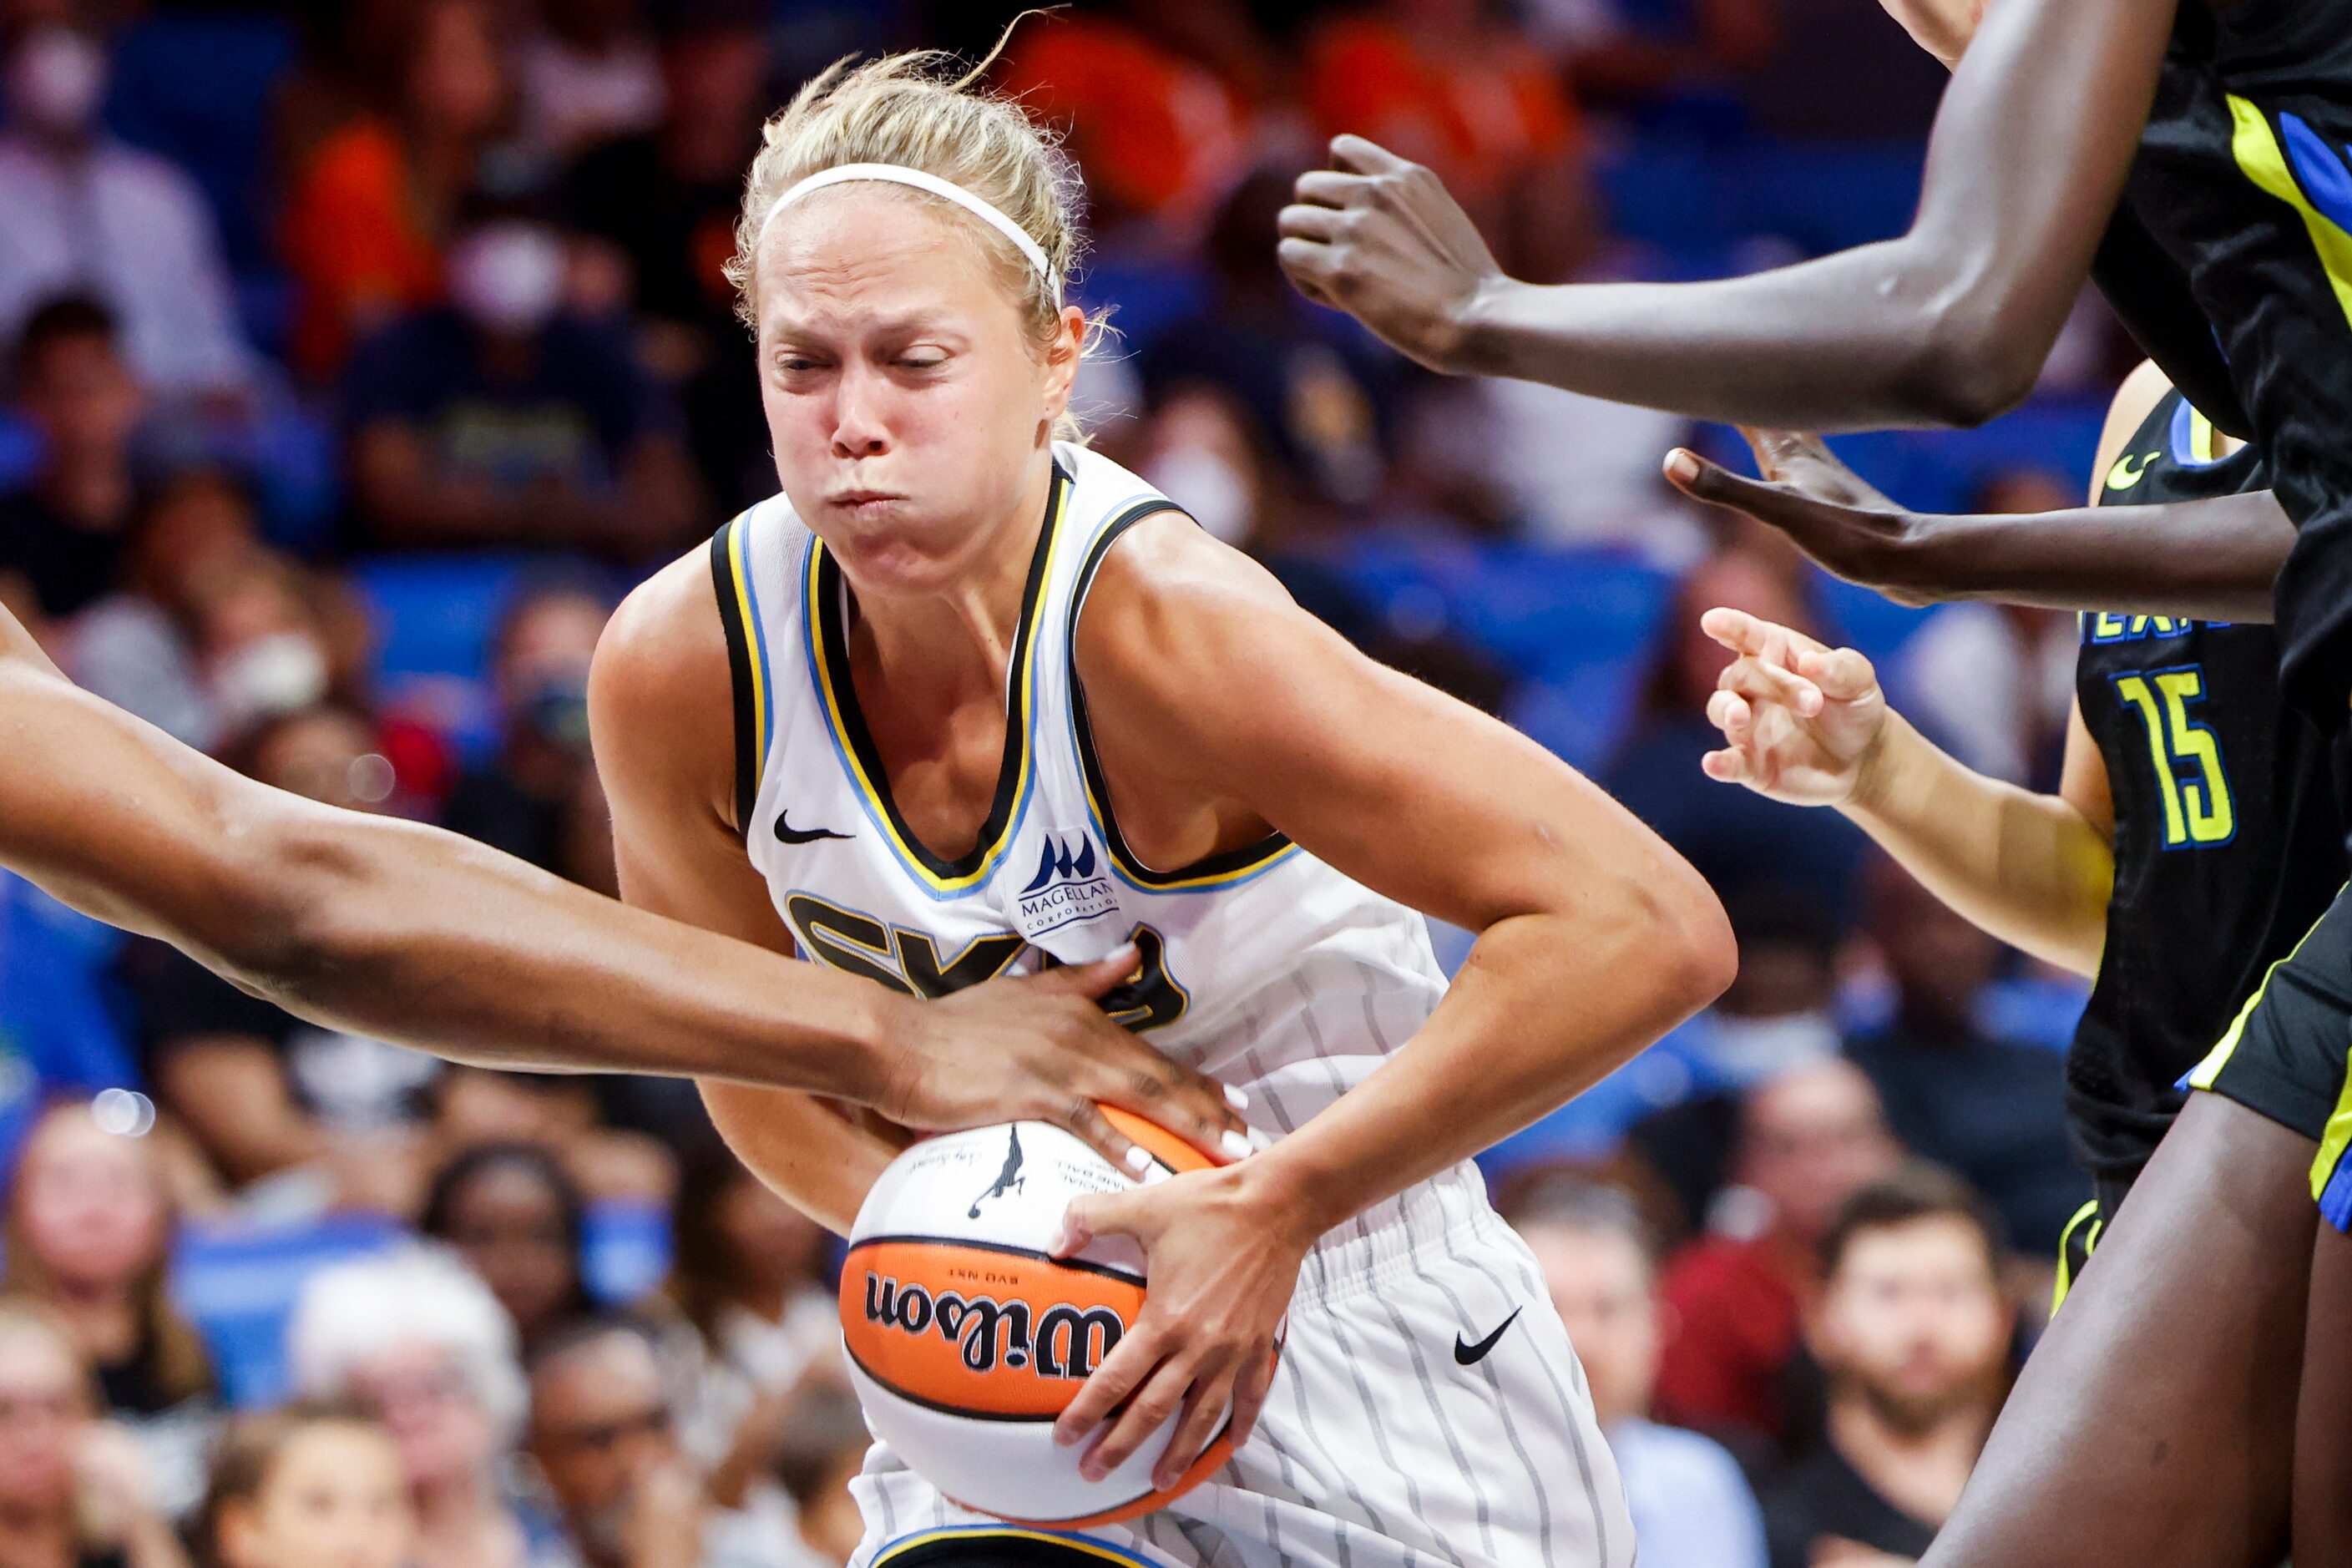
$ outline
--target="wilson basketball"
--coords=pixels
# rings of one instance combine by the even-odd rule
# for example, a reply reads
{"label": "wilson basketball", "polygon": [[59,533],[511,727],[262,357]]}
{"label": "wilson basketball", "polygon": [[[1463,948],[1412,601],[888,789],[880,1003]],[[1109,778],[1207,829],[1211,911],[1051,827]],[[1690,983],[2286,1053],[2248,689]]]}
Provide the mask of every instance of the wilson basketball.
{"label": "wilson basketball", "polygon": [[[1149,1479],[1175,1418],[1100,1483],[1086,1482],[1076,1466],[1084,1447],[1055,1445],[1052,1423],[1136,1320],[1145,1300],[1142,1255],[1125,1237],[1108,1238],[1063,1261],[1045,1251],[1071,1199],[1134,1184],[1078,1139],[1049,1124],[1026,1121],[927,1139],[904,1152],[884,1172],[859,1211],[841,1277],[839,1308],[852,1378],[872,1428],[912,1468],[961,1505],[1016,1522],[1064,1526],[1117,1522],[1165,1505],[1224,1463],[1232,1439],[1223,1433],[1173,1489],[1154,1491]],[[1106,1107],[1116,1126],[1154,1157],[1146,1183],[1213,1163],[1165,1128]]]}

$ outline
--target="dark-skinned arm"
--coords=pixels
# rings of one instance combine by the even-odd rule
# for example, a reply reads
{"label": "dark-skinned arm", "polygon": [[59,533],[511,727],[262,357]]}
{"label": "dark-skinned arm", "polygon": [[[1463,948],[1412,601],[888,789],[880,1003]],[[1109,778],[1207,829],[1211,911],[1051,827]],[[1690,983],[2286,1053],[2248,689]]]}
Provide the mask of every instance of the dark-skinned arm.
{"label": "dark-skinned arm", "polygon": [[1349,311],[1396,347],[1437,370],[1519,377],[1706,419],[1819,429],[1981,424],[2024,397],[2085,279],[2144,127],[2175,9],[2170,0],[2000,0],[1959,61],[1937,113],[1915,223],[1902,237],[1743,279],[1690,284],[1528,285],[1504,277],[1459,207],[1428,172],[1354,136],[1333,142],[1334,169],[1304,174],[1280,222],[1282,264],[1308,296]]}
{"label": "dark-skinned arm", "polygon": [[1679,448],[1666,458],[1668,479],[1695,499],[1746,513],[1788,535],[1809,557],[1833,574],[1912,606],[1966,600],[2011,603],[2058,610],[2178,616],[2207,620],[2267,624],[2273,616],[2272,583],[2294,540],[2294,527],[2269,491],[2155,505],[2088,507],[2036,514],[1934,515],[1908,511],[1866,485],[1813,437],[1777,431],[1747,431],[1765,479],[1747,479]]}
{"label": "dark-skinned arm", "polygon": [[0,862],[93,917],[172,942],[248,991],[314,1021],[487,1067],[672,1074],[814,1090],[875,1106],[908,1126],[976,1126],[1028,1114],[1071,1128],[1116,1157],[1127,1141],[1100,1136],[1096,1099],[1143,1110],[1181,1127],[1232,1121],[1222,1089],[1163,1058],[1105,1019],[1079,993],[1121,978],[1091,973],[998,984],[932,1005],[611,900],[440,829],[329,807],[248,780],[68,682],[14,617],[0,611]]}

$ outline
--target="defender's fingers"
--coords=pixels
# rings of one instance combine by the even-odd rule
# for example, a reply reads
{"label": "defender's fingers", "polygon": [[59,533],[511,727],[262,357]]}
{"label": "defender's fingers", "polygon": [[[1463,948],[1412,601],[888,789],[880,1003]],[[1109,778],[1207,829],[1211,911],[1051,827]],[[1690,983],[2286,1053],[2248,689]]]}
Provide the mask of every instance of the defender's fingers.
{"label": "defender's fingers", "polygon": [[1369,175],[1400,172],[1412,166],[1410,161],[1363,137],[1350,133],[1343,133],[1333,138],[1329,144],[1329,152],[1334,166],[1342,171]]}
{"label": "defender's fingers", "polygon": [[1294,198],[1297,203],[1335,209],[1360,206],[1370,202],[1372,188],[1363,176],[1333,170],[1313,170],[1298,176],[1294,183]]}
{"label": "defender's fingers", "polygon": [[1277,261],[1296,289],[1311,301],[1335,309],[1340,308],[1332,298],[1327,284],[1337,265],[1329,247],[1318,241],[1297,237],[1279,239],[1276,249]]}
{"label": "defender's fingers", "polygon": [[1737,655],[1748,656],[1759,654],[1766,648],[1771,632],[1785,629],[1748,612],[1726,606],[1716,606],[1702,612],[1699,626],[1705,635]]}
{"label": "defender's fingers", "polygon": [[1749,781],[1750,770],[1747,754],[1738,749],[1724,749],[1706,752],[1701,759],[1701,769],[1710,779],[1726,784],[1742,784]]}
{"label": "defender's fingers", "polygon": [[1098,998],[1119,984],[1134,977],[1140,964],[1140,950],[1130,941],[1102,958],[1086,963],[1059,965],[1026,978],[1028,984],[1034,990]]}
{"label": "defender's fingers", "polygon": [[1825,696],[1839,700],[1853,700],[1878,685],[1874,668],[1867,657],[1850,647],[1801,649],[1795,662],[1796,669],[1821,688]]}
{"label": "defender's fingers", "polygon": [[[1152,1167],[1152,1155],[1122,1132],[1105,1116],[1094,1100],[1080,1095],[1063,1101],[1059,1110],[1041,1117],[1078,1137],[1114,1166],[1139,1178]],[[1075,1243],[1072,1251],[1087,1244],[1084,1240]]]}
{"label": "defender's fingers", "polygon": [[1705,503],[1738,510],[1772,525],[1801,501],[1769,482],[1739,476],[1687,449],[1678,447],[1668,453],[1664,465],[1664,476],[1677,489]]}
{"label": "defender's fingers", "polygon": [[1126,1236],[1148,1244],[1156,1229],[1142,1201],[1147,1189],[1136,1188],[1121,1193],[1091,1194],[1072,1199],[1066,1208],[1059,1230],[1046,1249],[1056,1258],[1067,1258],[1105,1236]]}
{"label": "defender's fingers", "polygon": [[1253,1151],[1251,1131],[1240,1113],[1249,1103],[1246,1094],[1170,1062],[1139,1040],[1129,1049],[1113,1043],[1120,1059],[1104,1065],[1111,1078],[1096,1094],[1099,1102],[1140,1116],[1181,1136],[1221,1164],[1241,1160]]}
{"label": "defender's fingers", "polygon": [[1823,706],[1823,693],[1812,681],[1763,657],[1744,655],[1727,667],[1718,679],[1718,690],[1734,692],[1751,703],[1769,702],[1782,706],[1804,718],[1819,713]]}
{"label": "defender's fingers", "polygon": [[1737,693],[1719,689],[1709,696],[1705,715],[1734,746],[1745,746],[1752,736],[1752,713],[1746,700]]}
{"label": "defender's fingers", "polygon": [[1346,219],[1344,214],[1335,207],[1317,205],[1292,204],[1278,212],[1276,228],[1278,238],[1284,240],[1306,240],[1327,245],[1339,236]]}

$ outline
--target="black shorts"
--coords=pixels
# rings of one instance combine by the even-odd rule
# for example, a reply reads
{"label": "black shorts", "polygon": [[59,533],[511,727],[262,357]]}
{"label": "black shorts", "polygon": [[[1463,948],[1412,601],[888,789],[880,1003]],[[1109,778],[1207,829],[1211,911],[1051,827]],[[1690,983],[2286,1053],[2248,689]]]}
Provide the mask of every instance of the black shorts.
{"label": "black shorts", "polygon": [[1001,1527],[951,1527],[909,1536],[883,1548],[873,1560],[871,1568],[1105,1568],[1106,1563],[1119,1568],[1140,1560],[1108,1545],[1051,1531],[1007,1525]]}
{"label": "black shorts", "polygon": [[2343,891],[2287,958],[2273,965],[2218,1045],[2181,1082],[2184,1088],[2221,1094],[2320,1144],[2312,1170],[2312,1191],[2325,1216],[2340,1229],[2352,1231],[2352,1168],[2344,1158],[2352,1142],[2352,1091],[2347,1091],[2347,1065],[2352,1065],[2352,888]]}
{"label": "black shorts", "polygon": [[2094,1196],[2074,1212],[2062,1233],[2052,1309],[2053,1314],[2063,1303],[2131,1187],[2133,1178],[2100,1177],[2094,1182]]}

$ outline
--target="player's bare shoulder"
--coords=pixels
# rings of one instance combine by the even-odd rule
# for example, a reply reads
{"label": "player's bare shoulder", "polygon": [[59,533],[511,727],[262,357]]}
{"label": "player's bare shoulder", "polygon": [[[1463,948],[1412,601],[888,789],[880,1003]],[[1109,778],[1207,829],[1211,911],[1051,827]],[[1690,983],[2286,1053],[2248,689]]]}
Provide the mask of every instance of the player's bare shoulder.
{"label": "player's bare shoulder", "polygon": [[1318,627],[1265,567],[1209,534],[1184,513],[1171,510],[1144,518],[1120,534],[1105,554],[1092,579],[1074,639],[1073,654],[1091,702],[1130,700],[1147,710],[1198,707],[1204,682],[1221,682],[1264,657],[1303,627]]}
{"label": "player's bare shoulder", "polygon": [[707,549],[698,549],[675,561],[633,591],[612,616],[599,643],[591,674],[590,703],[600,765],[610,772],[617,761],[632,774],[658,771],[673,788],[691,784],[698,798],[706,793],[724,818],[731,815],[730,782],[735,745],[731,669],[726,636],[716,600]]}

